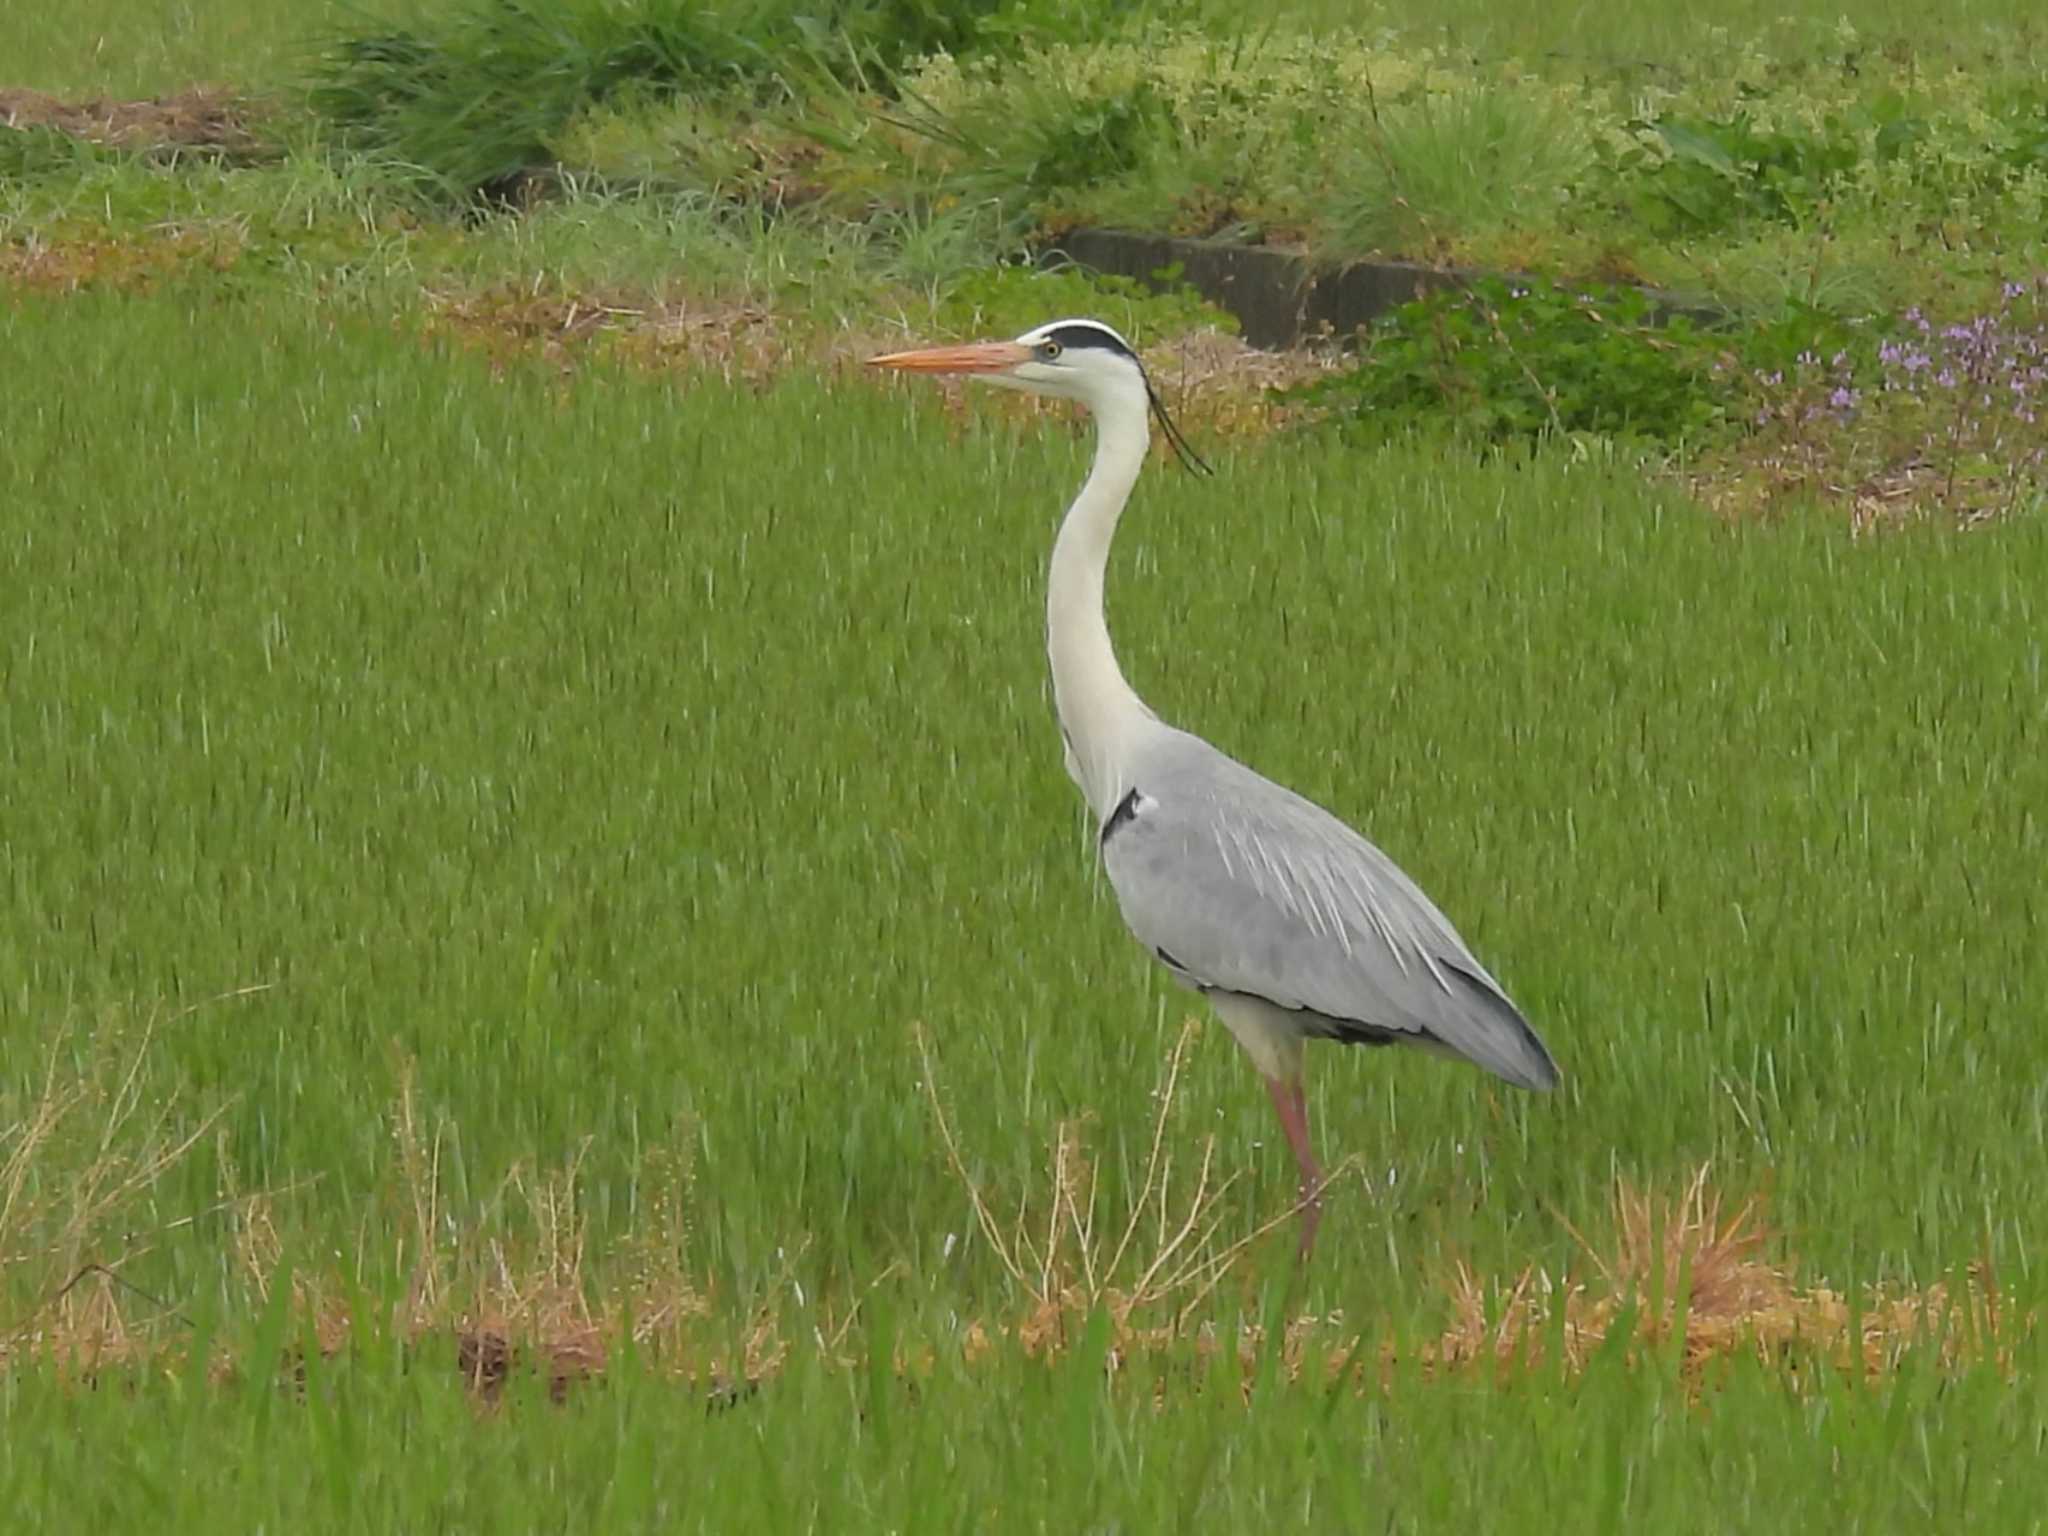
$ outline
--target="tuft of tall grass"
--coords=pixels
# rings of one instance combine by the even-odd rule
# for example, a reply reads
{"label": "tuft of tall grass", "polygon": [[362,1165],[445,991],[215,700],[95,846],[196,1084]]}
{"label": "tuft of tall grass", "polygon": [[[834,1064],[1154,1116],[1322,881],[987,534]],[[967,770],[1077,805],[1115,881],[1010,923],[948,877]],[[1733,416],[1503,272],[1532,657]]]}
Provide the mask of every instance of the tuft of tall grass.
{"label": "tuft of tall grass", "polygon": [[1328,234],[1344,249],[1419,257],[1450,253],[1458,242],[1483,241],[1509,230],[1553,226],[1594,161],[1595,147],[1583,111],[1542,84],[1509,82],[1445,91],[1417,91],[1402,101],[1358,103],[1338,131],[1326,220]]}
{"label": "tuft of tall grass", "polygon": [[573,113],[626,87],[673,91],[741,69],[759,74],[764,58],[759,45],[701,6],[676,0],[626,6],[604,0],[543,4],[536,0],[454,0],[425,27],[335,38],[313,63],[308,99],[311,109],[348,143],[449,197],[508,192],[517,176],[546,163],[546,141]]}
{"label": "tuft of tall grass", "polygon": [[1022,7],[999,0],[752,0],[724,5],[675,0],[450,0],[430,20],[415,26],[335,37],[310,69],[308,103],[352,146],[374,154],[444,197],[505,196],[523,175],[550,163],[549,142],[577,113],[625,93],[656,99],[724,86],[773,95],[783,74],[820,72],[854,77],[932,52],[971,52],[993,40],[1037,33],[1037,13],[1064,25],[1098,27],[1109,8],[1077,3]]}

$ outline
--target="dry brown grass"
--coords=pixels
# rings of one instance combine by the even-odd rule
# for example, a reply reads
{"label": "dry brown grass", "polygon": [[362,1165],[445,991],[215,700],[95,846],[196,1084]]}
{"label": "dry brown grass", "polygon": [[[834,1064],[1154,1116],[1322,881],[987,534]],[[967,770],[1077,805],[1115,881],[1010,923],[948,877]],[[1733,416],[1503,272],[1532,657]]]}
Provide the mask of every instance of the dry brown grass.
{"label": "dry brown grass", "polygon": [[[1262,1238],[1294,1221],[1301,1204],[1289,1205],[1235,1241],[1221,1242],[1218,1233],[1229,1213],[1222,1202],[1238,1176],[1215,1177],[1215,1137],[1203,1138],[1191,1164],[1177,1165],[1170,1131],[1182,1067],[1200,1026],[1190,1019],[1169,1054],[1155,1100],[1153,1131],[1141,1183],[1121,1221],[1104,1219],[1098,1202],[1099,1180],[1079,1122],[1069,1121],[1055,1130],[1045,1189],[1035,1200],[1027,1191],[1010,1216],[998,1215],[992,1198],[968,1171],[944,1104],[924,1030],[915,1030],[925,1089],[948,1160],[965,1187],[980,1230],[1002,1266],[1029,1298],[1022,1318],[994,1329],[1012,1335],[1030,1356],[1057,1354],[1096,1308],[1105,1309],[1113,1325],[1112,1365],[1134,1350],[1159,1350],[1188,1335],[1196,1310]],[[971,1359],[991,1346],[990,1327],[976,1321],[965,1331],[964,1344]],[[1343,1176],[1349,1165],[1339,1165],[1323,1187]]]}
{"label": "dry brown grass", "polygon": [[[0,1113],[0,1294],[13,1309],[0,1338],[0,1367],[39,1359],[78,1379],[183,1358],[192,1334],[178,1303],[137,1289],[124,1275],[165,1234],[206,1216],[223,1216],[247,1314],[256,1315],[285,1282],[296,1333],[327,1355],[347,1348],[359,1322],[340,1297],[391,1292],[389,1276],[363,1272],[375,1252],[404,1279],[391,1317],[371,1320],[414,1351],[440,1339],[481,1401],[494,1401],[516,1372],[537,1375],[556,1398],[599,1372],[628,1339],[644,1360],[727,1401],[776,1376],[787,1354],[782,1328],[803,1244],[759,1307],[734,1317],[692,1262],[693,1181],[686,1156],[657,1152],[641,1169],[642,1208],[631,1236],[599,1255],[584,1207],[585,1147],[553,1171],[516,1166],[476,1208],[454,1210],[443,1176],[457,1128],[422,1106],[407,1062],[389,1115],[391,1174],[378,1208],[364,1213],[354,1275],[285,1265],[282,1209],[306,1190],[244,1191],[219,1145],[220,1198],[204,1212],[165,1214],[154,1201],[164,1175],[207,1143],[221,1114],[151,1100],[146,1060],[174,1014],[106,1017],[95,1031],[60,1030],[33,1093]],[[1585,1369],[1594,1358],[1668,1362],[1703,1386],[1721,1362],[1748,1354],[1803,1384],[1816,1364],[1876,1376],[1892,1370],[1909,1350],[1931,1351],[1944,1366],[2008,1365],[2034,1318],[2014,1311],[1986,1265],[1921,1290],[1869,1288],[1856,1297],[1806,1281],[1757,1200],[1726,1197],[1703,1166],[1674,1194],[1617,1184],[1608,1225],[1578,1237],[1583,1259],[1568,1272],[1484,1277],[1460,1263],[1444,1276],[1446,1325],[1402,1360],[1395,1344],[1338,1316],[1294,1316],[1276,1345],[1284,1374],[1327,1382],[1417,1368],[1425,1375]],[[1108,1213],[1082,1122],[1055,1128],[1043,1183],[1001,1200],[971,1175],[922,1030],[915,1037],[939,1143],[961,1181],[981,1233],[1021,1298],[1014,1312],[967,1320],[953,1341],[971,1364],[1006,1346],[1043,1361],[1064,1356],[1099,1310],[1110,1319],[1112,1373],[1143,1357],[1199,1361],[1234,1355],[1248,1387],[1270,1349],[1259,1327],[1220,1332],[1209,1298],[1261,1241],[1292,1225],[1296,1207],[1279,1209],[1237,1240],[1223,1238],[1234,1179],[1216,1174],[1213,1138],[1190,1139],[1175,1121],[1179,1081],[1197,1026],[1187,1025],[1164,1064],[1142,1176],[1126,1210]],[[824,1358],[854,1362],[862,1296],[893,1278],[893,1266],[847,1299],[817,1307],[816,1339]],[[898,1351],[907,1374],[928,1369],[935,1341]],[[224,1353],[209,1363],[216,1379],[234,1374]]]}
{"label": "dry brown grass", "polygon": [[[603,1263],[595,1262],[582,1203],[582,1150],[556,1171],[513,1167],[480,1212],[451,1212],[442,1175],[453,1124],[421,1109],[409,1062],[399,1063],[400,1090],[389,1117],[394,1156],[381,1204],[397,1235],[394,1245],[369,1240],[374,1211],[364,1212],[354,1274],[287,1265],[280,1210],[307,1188],[244,1191],[224,1144],[213,1144],[221,1194],[203,1210],[166,1214],[156,1203],[163,1177],[213,1140],[225,1104],[200,1112],[162,1092],[147,1068],[162,1033],[184,1014],[151,1011],[137,1018],[111,1013],[88,1033],[68,1024],[55,1034],[34,1090],[0,1112],[0,1368],[40,1359],[79,1379],[183,1357],[193,1321],[175,1300],[155,1296],[126,1277],[164,1236],[208,1217],[222,1218],[243,1313],[259,1314],[281,1282],[289,1285],[293,1326],[326,1355],[345,1349],[357,1324],[341,1297],[387,1289],[361,1267],[372,1250],[392,1254],[407,1283],[385,1326],[412,1348],[435,1336],[452,1337],[465,1374],[488,1397],[515,1367],[545,1372],[557,1392],[604,1367],[609,1349],[628,1336],[682,1370],[711,1379],[750,1379],[773,1369],[782,1348],[771,1316],[742,1331],[736,1352],[704,1338],[713,1307],[688,1263],[688,1162],[657,1150],[643,1167],[644,1216],[634,1235]],[[233,1374],[223,1355],[209,1364],[216,1378]],[[212,1003],[264,990],[251,986]]]}
{"label": "dry brown grass", "polygon": [[170,280],[202,270],[217,274],[230,270],[241,255],[242,243],[234,232],[215,227],[204,229],[155,231],[145,238],[98,236],[51,239],[34,236],[12,243],[0,243],[0,299],[12,292],[44,296],[73,294],[99,289],[131,293],[151,293]]}
{"label": "dry brown grass", "polygon": [[189,1106],[152,1096],[145,1074],[157,1036],[193,1011],[266,990],[253,985],[166,1015],[155,1008],[138,1016],[111,1010],[86,1031],[69,1020],[52,1037],[34,1090],[22,1103],[0,1106],[0,1298],[24,1310],[0,1334],[0,1367],[27,1356],[51,1359],[67,1370],[93,1371],[102,1363],[153,1350],[183,1323],[175,1307],[135,1287],[124,1275],[169,1232],[234,1205],[232,1194],[206,1211],[169,1217],[154,1205],[160,1181],[213,1133],[225,1104],[188,1115]]}
{"label": "dry brown grass", "polygon": [[817,340],[762,304],[582,290],[542,277],[522,285],[496,284],[481,290],[429,288],[422,291],[430,331],[480,351],[499,367],[536,356],[566,370],[600,355],[649,369],[702,372],[732,383],[763,384],[811,355]]}
{"label": "dry brown grass", "polygon": [[2032,486],[2015,476],[1960,479],[1924,457],[1909,458],[1860,476],[1846,474],[1825,443],[1797,443],[1763,452],[1728,451],[1681,476],[1686,489],[1693,498],[1726,520],[1769,519],[1816,505],[1840,511],[1855,534],[1867,534],[1936,520],[1963,531],[2001,520],[2014,512]]}
{"label": "dry brown grass", "polygon": [[244,160],[259,151],[258,125],[267,113],[259,102],[230,93],[195,89],[145,100],[90,99],[70,102],[33,89],[0,88],[0,125],[10,129],[46,128],[89,142],[159,153],[199,151]]}
{"label": "dry brown grass", "polygon": [[[594,355],[657,371],[696,373],[757,387],[793,371],[872,380],[863,365],[868,356],[934,339],[876,327],[824,326],[748,301],[589,293],[540,279],[524,286],[498,285],[483,291],[426,291],[430,329],[480,351],[499,366],[537,355],[567,371]],[[1324,375],[1339,365],[1338,354],[1323,348],[1264,353],[1212,327],[1144,349],[1145,365],[1168,396],[1177,421],[1205,442],[1262,436],[1289,419],[1289,408],[1276,405],[1271,392]],[[1060,402],[986,389],[964,380],[919,380],[908,388],[934,395],[957,421],[987,413],[1022,422],[1067,421],[1078,435],[1089,431],[1085,415]]]}
{"label": "dry brown grass", "polygon": [[1715,1363],[1745,1352],[1794,1372],[1816,1359],[1874,1376],[1893,1369],[1908,1350],[1932,1347],[1945,1366],[1987,1361],[2004,1366],[2034,1321],[2007,1306],[1988,1264],[1972,1265],[1963,1285],[1935,1284],[1917,1291],[1872,1287],[1855,1300],[1823,1284],[1802,1284],[1781,1239],[1766,1223],[1760,1196],[1733,1205],[1710,1183],[1710,1168],[1702,1164],[1677,1196],[1662,1196],[1620,1181],[1613,1196],[1613,1231],[1603,1247],[1577,1233],[1592,1278],[1553,1277],[1529,1267],[1507,1281],[1485,1282],[1461,1264],[1448,1285],[1453,1319],[1427,1356],[1437,1368],[1529,1369],[1543,1366],[1554,1341],[1562,1348],[1564,1369],[1577,1371],[1599,1352],[1619,1347],[1631,1362],[1660,1353],[1674,1358],[1690,1379],[1707,1379]]}
{"label": "dry brown grass", "polygon": [[754,1381],[776,1369],[783,1350],[772,1309],[741,1330],[738,1348],[729,1348],[709,1290],[689,1264],[692,1173],[686,1156],[660,1148],[649,1154],[641,1169],[642,1217],[632,1234],[607,1256],[594,1255],[583,1200],[586,1142],[561,1168],[545,1171],[515,1165],[479,1211],[458,1217],[447,1208],[441,1166],[456,1128],[444,1116],[430,1120],[419,1105],[409,1062],[400,1064],[400,1093],[391,1114],[396,1176],[390,1195],[402,1211],[400,1264],[407,1274],[406,1295],[390,1325],[413,1343],[437,1334],[453,1335],[459,1368],[472,1387],[491,1399],[516,1370],[538,1371],[558,1399],[574,1383],[603,1370],[612,1352],[626,1339],[677,1374],[722,1384]]}

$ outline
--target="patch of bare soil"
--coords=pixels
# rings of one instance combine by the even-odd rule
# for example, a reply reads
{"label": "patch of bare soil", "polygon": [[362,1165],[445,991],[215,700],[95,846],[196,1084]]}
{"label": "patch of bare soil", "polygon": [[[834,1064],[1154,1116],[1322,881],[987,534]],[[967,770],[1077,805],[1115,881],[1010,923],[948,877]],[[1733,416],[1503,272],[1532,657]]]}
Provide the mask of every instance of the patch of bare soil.
{"label": "patch of bare soil", "polygon": [[[949,338],[933,333],[818,327],[759,303],[570,291],[550,285],[502,285],[483,291],[426,292],[430,329],[481,351],[497,366],[537,354],[567,371],[596,349],[609,358],[651,368],[703,370],[731,382],[761,385],[796,367],[843,377],[863,374],[867,356]],[[1309,381],[1342,364],[1340,355],[1323,349],[1260,350],[1225,332],[1209,328],[1146,348],[1145,361],[1175,416],[1200,442],[1261,436],[1286,419],[1288,408],[1273,404],[1273,391]],[[938,379],[913,386],[936,392],[958,419],[991,411],[1019,418],[1070,418],[1077,434],[1091,430],[1084,416],[1053,400],[981,389],[961,379]]]}
{"label": "patch of bare soil", "polygon": [[2039,496],[2038,482],[2023,473],[1961,474],[1919,456],[1861,475],[1848,473],[1814,445],[1797,445],[1744,458],[1732,454],[1682,478],[1692,497],[1725,519],[1767,518],[1814,503],[1844,510],[1853,533],[1865,534],[1937,518],[1965,530],[2000,521]]}
{"label": "patch of bare soil", "polygon": [[653,367],[686,366],[708,369],[729,381],[761,382],[786,368],[803,348],[787,321],[765,306],[745,302],[655,298],[643,295],[571,291],[552,285],[501,285],[481,291],[425,291],[430,329],[482,350],[497,365],[535,354],[566,369],[574,366],[595,344],[619,359]]}
{"label": "patch of bare soil", "polygon": [[254,130],[263,113],[254,102],[227,92],[196,89],[141,101],[98,98],[72,103],[29,88],[0,88],[0,125],[11,129],[48,128],[88,142],[152,152],[205,151],[230,159],[253,159],[261,145]]}

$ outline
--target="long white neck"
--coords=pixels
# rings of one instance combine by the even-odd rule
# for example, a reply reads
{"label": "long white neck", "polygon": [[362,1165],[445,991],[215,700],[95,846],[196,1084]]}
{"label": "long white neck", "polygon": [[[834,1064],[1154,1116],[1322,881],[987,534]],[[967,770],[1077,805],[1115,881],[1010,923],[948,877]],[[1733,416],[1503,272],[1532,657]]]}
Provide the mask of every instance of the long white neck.
{"label": "long white neck", "polygon": [[1068,749],[1068,767],[1099,821],[1107,817],[1129,788],[1124,778],[1132,736],[1152,715],[1123,677],[1112,647],[1104,610],[1105,573],[1116,526],[1145,459],[1149,438],[1147,404],[1141,389],[1093,402],[1099,440],[1092,470],[1060,527],[1051,558],[1047,594],[1048,645],[1056,707]]}

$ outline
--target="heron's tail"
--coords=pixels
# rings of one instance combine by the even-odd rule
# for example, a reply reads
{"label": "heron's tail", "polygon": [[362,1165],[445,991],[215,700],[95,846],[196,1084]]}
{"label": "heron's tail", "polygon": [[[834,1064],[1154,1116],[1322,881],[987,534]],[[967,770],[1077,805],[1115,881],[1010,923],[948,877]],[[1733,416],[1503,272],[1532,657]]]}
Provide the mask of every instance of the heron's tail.
{"label": "heron's tail", "polygon": [[1433,1031],[1445,1047],[1515,1086],[1535,1091],[1549,1091],[1559,1084],[1561,1075],[1548,1049],[1515,1005],[1486,976],[1474,974],[1452,961],[1438,962],[1452,989],[1445,1025]]}

